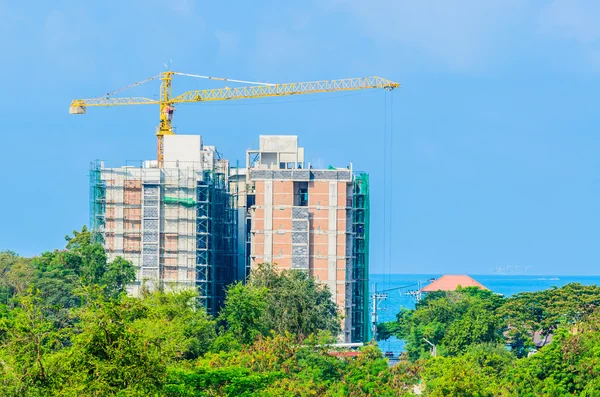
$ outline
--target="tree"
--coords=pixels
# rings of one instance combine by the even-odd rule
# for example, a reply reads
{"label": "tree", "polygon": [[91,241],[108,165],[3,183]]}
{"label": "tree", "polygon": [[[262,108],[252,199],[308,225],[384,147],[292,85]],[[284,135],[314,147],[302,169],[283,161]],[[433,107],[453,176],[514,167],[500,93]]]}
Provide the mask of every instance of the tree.
{"label": "tree", "polygon": [[290,270],[278,271],[273,265],[261,264],[253,271],[247,284],[239,283],[228,287],[225,304],[218,318],[223,327],[215,346],[218,350],[229,349],[238,345],[251,343],[261,336],[266,336],[273,332],[280,334],[289,333],[302,340],[312,334],[317,334],[322,331],[327,331],[334,335],[340,332],[340,318],[330,292],[325,286],[319,284],[304,271],[298,270]]}
{"label": "tree", "polygon": [[425,363],[423,372],[424,388],[424,395],[435,397],[461,397],[466,396],[491,397],[506,396],[510,395],[503,385],[505,377],[515,360],[514,356],[501,345],[487,344],[472,345],[461,355],[457,357],[439,357],[430,359]]}
{"label": "tree", "polygon": [[553,342],[543,348],[531,357],[519,360],[517,364],[510,372],[506,378],[507,387],[512,388],[519,395],[527,396],[532,395],[565,396],[593,396],[600,395],[600,340],[600,312],[594,314],[583,322],[574,325],[562,326],[556,330]]}
{"label": "tree", "polygon": [[106,270],[103,274],[99,284],[105,286],[105,295],[111,298],[115,298],[126,291],[126,285],[136,280],[136,273],[135,269],[130,262],[121,257],[117,257],[111,262],[106,264]]}
{"label": "tree", "polygon": [[100,287],[86,288],[85,305],[75,311],[78,321],[77,332],[70,340],[71,344],[54,355],[53,359],[61,365],[61,371],[52,384],[52,392],[57,395],[71,394],[76,395],[111,395],[120,393],[124,395],[152,395],[160,389],[165,381],[168,367],[176,363],[201,357],[209,348],[215,336],[215,325],[203,308],[196,305],[197,297],[192,291],[177,293],[154,292],[143,298],[123,297],[119,299],[106,299]]}
{"label": "tree", "polygon": [[248,284],[255,288],[266,288],[266,309],[262,320],[266,327],[280,334],[291,333],[302,338],[325,329],[336,336],[341,330],[341,320],[336,305],[327,286],[320,284],[305,271],[299,270],[287,270],[279,271],[271,264],[260,264],[251,274]]}
{"label": "tree", "polygon": [[62,350],[53,358],[63,366],[60,375],[54,379],[52,390],[55,395],[76,394],[99,395],[113,395],[119,392],[132,394],[137,393],[152,393],[159,387],[166,371],[166,359],[162,356],[160,347],[143,337],[133,327],[133,321],[145,315],[145,309],[139,300],[124,299],[119,301],[104,301],[100,291],[96,289],[86,305],[75,311],[79,321],[77,327],[79,332],[71,338],[71,346]]}
{"label": "tree", "polygon": [[195,362],[195,366],[177,366],[169,368],[167,380],[162,388],[162,394],[168,396],[344,396],[397,396],[406,393],[405,372],[390,371],[386,362],[381,356],[381,352],[374,346],[365,347],[356,358],[338,357],[331,354],[331,349],[323,345],[319,338],[313,336],[306,339],[304,345],[299,345],[293,335],[275,335],[259,339],[238,352],[233,353],[227,352],[209,353]]}
{"label": "tree", "polygon": [[34,271],[31,265],[30,259],[22,257],[11,251],[0,252],[0,302],[11,307],[13,306],[12,298],[16,295],[25,293],[32,281]]}
{"label": "tree", "polygon": [[394,335],[405,341],[407,354],[412,361],[429,356],[430,347],[423,339],[424,337],[437,346],[438,354],[456,356],[464,352],[470,345],[489,342],[499,342],[502,338],[502,329],[499,325],[499,321],[494,312],[503,302],[502,298],[490,292],[473,287],[447,292],[438,292],[429,294],[417,305],[415,310],[402,310],[397,316],[397,321],[380,325],[380,339],[384,339]]}
{"label": "tree", "polygon": [[600,286],[586,286],[576,283],[571,283],[559,288],[552,288],[544,291],[520,293],[507,299],[505,304],[496,312],[508,330],[509,342],[518,356],[525,356],[532,348],[531,338],[534,333],[539,331],[544,335],[552,334],[560,325],[571,325],[587,317],[600,307]]}
{"label": "tree", "polygon": [[48,305],[62,308],[57,317],[57,321],[65,321],[65,313],[71,308],[78,307],[81,303],[80,298],[75,290],[85,286],[96,285],[102,287],[107,297],[115,297],[124,292],[127,284],[135,281],[135,269],[132,264],[119,256],[111,262],[107,262],[107,257],[103,246],[93,238],[93,234],[84,226],[81,231],[73,231],[73,237],[67,236],[66,249],[46,252],[30,261],[34,271],[31,281],[40,291],[41,296]]}
{"label": "tree", "polygon": [[225,324],[227,329],[238,343],[245,344],[251,343],[259,336],[264,336],[268,334],[268,328],[264,321],[267,306],[266,297],[269,291],[266,287],[257,287],[250,285],[245,286],[240,282],[228,288],[226,295],[225,304],[219,316],[219,320]]}
{"label": "tree", "polygon": [[111,263],[107,262],[107,257],[104,248],[100,242],[96,241],[93,231],[91,232],[84,226],[80,232],[74,230],[73,237],[66,235],[67,244],[63,259],[64,266],[69,269],[72,269],[80,279],[84,285],[96,284],[105,287],[105,293],[109,296],[115,296],[125,291],[126,285],[134,281],[136,273],[131,263],[120,257],[115,258]]}
{"label": "tree", "polygon": [[434,397],[462,397],[466,396],[479,397],[493,397],[497,396],[495,388],[489,384],[489,380],[485,375],[480,372],[479,368],[465,357],[441,357],[430,359],[423,373],[424,385],[424,395]]}
{"label": "tree", "polygon": [[[163,357],[176,361],[195,359],[209,351],[216,336],[216,323],[207,313],[204,307],[199,304],[198,293],[192,290],[185,290],[177,292],[156,291],[144,297],[140,301],[143,312],[132,324],[132,329],[147,341],[160,345]],[[136,301],[136,298],[126,297],[125,301]]]}
{"label": "tree", "polygon": [[346,357],[331,346],[339,331],[340,319],[330,291],[301,270],[277,271],[270,265],[261,266],[246,285],[238,284],[228,289],[224,308],[219,317],[219,334],[217,338],[217,324],[200,305],[196,291],[165,292],[160,290],[132,297],[123,293],[126,285],[135,275],[131,264],[121,258],[108,263],[106,254],[86,228],[68,238],[66,249],[47,252],[31,260],[9,253],[0,254],[0,287],[9,294],[7,304],[0,304],[0,395],[12,396],[153,395],[183,396],[344,395],[406,395],[416,376],[418,366],[405,361],[394,370],[390,370],[380,351],[372,346],[365,347],[357,357]]}
{"label": "tree", "polygon": [[0,320],[0,328],[5,332],[0,349],[0,395],[21,395],[36,394],[35,390],[46,387],[51,381],[52,376],[56,371],[48,357],[61,347],[61,341],[65,337],[54,326],[53,322],[48,319],[47,314],[51,309],[45,306],[37,290],[30,289],[26,295],[22,295],[19,299],[19,306],[8,315],[4,315]]}
{"label": "tree", "polygon": [[442,343],[449,355],[457,355],[464,351],[469,347],[481,343],[488,343],[492,342],[497,343],[502,341],[502,336],[499,327],[499,322],[493,311],[491,311],[480,302],[474,301],[472,306],[470,306],[460,318],[449,324],[442,340]]}
{"label": "tree", "polygon": [[64,236],[67,242],[63,260],[66,267],[72,269],[76,275],[80,277],[85,284],[102,284],[102,280],[107,270],[107,257],[104,248],[99,242],[95,241],[93,233],[84,226],[81,231],[73,231],[73,236]]}

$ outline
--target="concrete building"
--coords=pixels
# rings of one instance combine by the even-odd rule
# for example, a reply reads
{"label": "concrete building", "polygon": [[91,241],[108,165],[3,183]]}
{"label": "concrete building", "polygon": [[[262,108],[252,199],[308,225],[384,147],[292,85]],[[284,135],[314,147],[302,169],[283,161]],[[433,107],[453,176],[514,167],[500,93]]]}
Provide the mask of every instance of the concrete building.
{"label": "concrete building", "polygon": [[298,146],[298,136],[260,136],[260,149],[246,151],[246,169],[232,168],[230,176],[231,191],[237,198],[236,202],[238,226],[244,223],[244,227],[238,227],[238,264],[243,259],[244,266],[238,266],[239,274],[251,272],[252,267],[263,262],[276,263],[280,269],[302,269],[307,271],[320,282],[328,286],[344,316],[343,339],[350,342],[367,340],[369,213],[369,199],[368,176],[362,173],[354,173],[351,166],[344,168],[313,169],[305,160],[304,148]]}
{"label": "concrete building", "polygon": [[218,155],[215,147],[203,145],[201,137],[188,135],[167,135],[164,139],[164,168],[158,168],[156,161],[129,162],[126,166],[115,168],[106,168],[103,162],[92,163],[90,175],[90,225],[104,244],[110,260],[120,255],[133,263],[137,270],[137,281],[128,287],[128,292],[138,296],[143,288],[153,289],[158,287],[170,290],[188,288],[198,288],[203,303],[209,312],[216,313],[223,301],[224,289],[235,277],[236,221],[232,207],[232,199],[227,189],[229,170],[229,162]]}
{"label": "concrete building", "polygon": [[353,172],[352,167],[315,169],[305,161],[304,149],[298,145],[298,136],[261,136],[259,149],[246,151],[246,167],[232,166],[218,154],[215,147],[204,145],[200,136],[168,135],[164,137],[164,168],[158,168],[156,161],[129,162],[118,168],[105,167],[102,161],[93,163],[90,174],[90,225],[104,244],[109,260],[121,255],[137,268],[137,281],[128,287],[129,294],[138,295],[145,289],[163,288],[169,290],[196,288],[209,313],[216,314],[224,300],[224,288],[234,280],[244,280],[256,265],[263,262],[276,263],[280,269],[303,269],[329,288],[344,318],[342,340],[349,342],[368,341],[368,292],[369,190],[367,174]]}

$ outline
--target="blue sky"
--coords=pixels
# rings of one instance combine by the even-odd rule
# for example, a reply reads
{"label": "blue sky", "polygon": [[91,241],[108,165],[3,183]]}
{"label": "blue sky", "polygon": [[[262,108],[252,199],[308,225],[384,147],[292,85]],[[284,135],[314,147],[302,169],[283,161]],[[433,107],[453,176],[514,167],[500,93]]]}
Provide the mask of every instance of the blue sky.
{"label": "blue sky", "polygon": [[[0,44],[3,93],[0,97],[2,124],[2,152],[0,164],[0,249],[11,249],[27,256],[64,245],[64,235],[88,222],[88,165],[93,159],[103,159],[111,166],[130,160],[155,158],[155,128],[159,111],[154,107],[94,108],[84,116],[68,116],[69,101],[81,97],[93,97],[159,73],[170,58],[173,71],[270,82],[287,82],[378,75],[400,82],[403,87],[393,93],[393,140],[391,173],[383,175],[385,92],[375,91],[179,106],[175,121],[177,133],[200,134],[229,158],[243,161],[245,149],[256,146],[259,134],[298,134],[310,162],[343,166],[352,160],[354,167],[372,174],[372,270],[400,273],[488,273],[498,267],[517,266],[538,274],[598,274],[600,262],[600,145],[598,99],[600,88],[600,2],[579,0],[356,1],[352,0],[219,2],[172,1],[48,1],[0,2]],[[385,233],[390,258],[384,261],[384,176],[391,178],[391,232]],[[181,77],[174,82],[174,92],[220,86],[214,83]],[[130,94],[157,95],[159,86],[151,82]]]}

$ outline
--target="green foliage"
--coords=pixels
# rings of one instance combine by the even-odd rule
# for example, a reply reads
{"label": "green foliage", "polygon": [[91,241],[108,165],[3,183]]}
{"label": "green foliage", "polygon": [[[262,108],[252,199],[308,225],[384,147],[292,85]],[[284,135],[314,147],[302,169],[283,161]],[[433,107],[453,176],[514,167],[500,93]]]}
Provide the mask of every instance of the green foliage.
{"label": "green foliage", "polygon": [[469,346],[480,343],[489,342],[498,342],[502,340],[501,334],[498,329],[498,320],[485,304],[481,304],[481,302],[477,302],[467,309],[461,317],[449,325],[443,338],[442,343],[449,355],[457,355],[466,350]]}
{"label": "green foliage", "polygon": [[85,286],[94,285],[103,287],[106,296],[115,297],[124,292],[127,284],[135,280],[135,269],[129,262],[120,257],[108,263],[104,249],[101,244],[95,241],[92,233],[84,226],[81,231],[74,231],[72,236],[67,236],[66,249],[46,252],[39,256],[31,259],[21,257],[10,251],[0,253],[0,302],[12,307],[14,297],[24,293],[33,286],[47,307],[55,308],[52,320],[64,325],[67,320],[69,310],[80,306],[81,300],[77,293],[77,289]]}
{"label": "green foliage", "polygon": [[4,304],[8,306],[12,306],[12,299],[16,294],[20,294],[25,292],[31,283],[33,276],[33,270],[30,264],[30,260],[19,256],[15,253],[11,251],[0,252],[0,303]]}
{"label": "green foliage", "polygon": [[532,346],[531,339],[532,332],[541,331],[544,336],[553,332],[561,324],[567,326],[585,318],[600,307],[600,286],[586,286],[576,283],[572,283],[560,288],[554,288],[542,291],[521,293],[507,299],[505,303],[496,313],[507,327],[508,342],[520,356],[525,356]]}
{"label": "green foliage", "polygon": [[197,358],[208,350],[214,336],[214,323],[203,309],[194,306],[195,294],[188,292],[175,294],[160,292],[153,293],[143,299],[125,297],[119,300],[105,300],[100,291],[89,290],[86,299],[88,303],[75,312],[79,320],[77,327],[78,333],[71,338],[71,344],[56,356],[63,366],[59,379],[53,386],[56,393],[61,395],[69,393],[112,394],[127,392],[133,394],[149,394],[160,388],[166,377],[167,366],[183,360]]}
{"label": "green foliage", "polygon": [[53,366],[49,356],[60,348],[64,336],[61,330],[56,329],[52,321],[47,318],[47,309],[39,295],[39,291],[29,290],[27,294],[20,296],[19,305],[8,315],[3,316],[0,327],[5,332],[0,351],[0,395],[25,395],[47,386],[56,370]]}
{"label": "green foliage", "polygon": [[63,259],[65,267],[71,269],[76,275],[80,277],[85,284],[101,284],[101,281],[107,269],[107,259],[105,251],[100,243],[94,241],[93,234],[84,226],[80,232],[74,231],[72,237],[67,235],[65,238],[67,242],[66,248]]}
{"label": "green foliage", "polygon": [[261,264],[253,272],[248,283],[251,288],[266,288],[267,292],[265,296],[266,309],[261,321],[267,328],[281,334],[288,332],[303,337],[325,330],[329,331],[333,334],[339,333],[341,320],[335,303],[329,290],[325,285],[317,283],[307,272],[299,270],[288,270],[278,271],[272,264]]}
{"label": "green foliage", "polygon": [[237,283],[228,288],[224,307],[218,318],[223,327],[221,332],[215,343],[219,350],[230,350],[236,346],[248,344],[260,337],[268,336],[271,332],[294,335],[300,340],[310,335],[325,331],[335,334],[339,333],[341,320],[330,292],[325,286],[319,284],[304,271],[296,270],[278,271],[273,265],[261,264],[252,274],[247,284]]}
{"label": "green foliage", "polygon": [[0,304],[0,395],[12,396],[159,395],[190,396],[241,395],[398,395],[397,389],[407,390],[409,382],[404,372],[390,372],[378,349],[369,346],[357,359],[333,356],[329,354],[341,321],[329,290],[301,271],[277,271],[270,265],[262,265],[247,285],[237,284],[228,289],[224,308],[216,322],[199,306],[196,292],[188,291],[169,293],[161,290],[142,294],[138,299],[124,295],[126,285],[136,277],[132,265],[120,257],[108,263],[105,252],[85,227],[67,238],[66,249],[47,252],[33,259],[22,258],[11,252],[0,253],[0,284],[4,303]]}
{"label": "green foliage", "polygon": [[502,309],[502,313],[512,322],[529,326],[546,332],[555,329],[560,322],[567,324],[582,320],[600,307],[600,287],[594,285],[590,286],[585,286],[578,283],[572,283],[560,288],[555,287],[544,291],[520,293],[508,299]]}
{"label": "green foliage", "polygon": [[470,345],[489,342],[499,342],[502,338],[502,331],[499,326],[499,320],[494,314],[494,310],[502,304],[502,298],[489,291],[485,291],[472,287],[450,292],[438,292],[429,294],[417,305],[416,310],[403,310],[398,314],[396,322],[388,323],[381,326],[380,340],[393,335],[405,340],[407,355],[412,361],[429,356],[430,347],[422,338],[427,339],[437,346],[438,353],[452,356],[461,355]]}
{"label": "green foliage", "polygon": [[[356,357],[345,355],[331,347],[339,332],[341,320],[330,291],[301,270],[278,271],[267,263],[258,267],[246,284],[239,283],[228,288],[224,307],[216,321],[207,314],[194,291],[149,291],[137,298],[125,296],[126,285],[135,279],[135,269],[121,257],[109,263],[105,252],[85,227],[68,238],[66,248],[28,259],[9,251],[0,253],[0,396],[111,396],[408,396],[417,383],[424,396],[600,396],[600,288],[571,284],[562,288],[505,298],[474,288],[431,293],[412,310],[401,310],[396,321],[380,325],[381,337],[395,335],[407,341],[407,358],[391,368],[375,346],[364,346]],[[554,333],[554,341],[529,358],[532,332]],[[438,357],[432,358],[423,337],[436,344]]]}
{"label": "green foliage", "polygon": [[267,288],[263,287],[246,286],[241,283],[237,283],[228,288],[224,307],[219,315],[219,319],[226,324],[228,330],[236,341],[242,344],[247,344],[252,342],[259,336],[268,335],[268,329],[264,321],[264,317],[267,309],[267,304],[266,297],[269,291]]}
{"label": "green foliage", "polygon": [[483,344],[473,345],[468,348],[465,355],[470,361],[480,368],[483,373],[491,379],[503,379],[511,369],[517,360],[502,344],[485,343]]}
{"label": "green foliage", "polygon": [[111,262],[106,264],[106,267],[98,283],[106,288],[104,292],[108,297],[115,298],[120,294],[125,292],[127,284],[135,281],[136,275],[135,269],[131,264],[131,263],[121,257],[117,257]]}
{"label": "green foliage", "polygon": [[509,374],[507,383],[521,396],[534,396],[538,395],[559,396],[595,396],[600,395],[600,344],[600,313],[596,313],[585,322],[572,326],[561,328],[555,333],[555,338],[552,343],[527,359],[519,360],[518,364]]}
{"label": "green foliage", "polygon": [[495,387],[489,384],[489,379],[481,372],[479,367],[462,355],[461,357],[441,357],[433,359],[428,364],[423,375],[426,391],[425,395],[435,397],[462,397],[466,396],[481,397],[491,397],[495,396]]}
{"label": "green foliage", "polygon": [[[380,330],[384,338],[395,335],[405,340],[408,359],[414,361],[425,357],[422,374],[423,394],[430,396],[576,396],[600,395],[600,326],[600,287],[570,284],[563,287],[532,293],[524,293],[505,299],[485,291],[466,289],[450,292],[431,293],[413,309],[399,312],[397,321],[381,325]],[[524,357],[535,352],[532,337],[534,332],[554,335],[554,341],[529,358]],[[431,358],[428,353],[429,346],[422,343],[423,336],[437,345],[438,358]]]}
{"label": "green foliage", "polygon": [[12,318],[6,320],[8,332],[0,356],[2,363],[0,395],[35,395],[34,390],[44,390],[47,394],[64,395],[98,395],[123,393],[144,394],[153,392],[160,388],[166,378],[167,367],[178,362],[196,359],[208,351],[215,336],[215,323],[206,313],[204,309],[195,306],[196,296],[193,292],[172,293],[156,292],[142,299],[125,297],[118,299],[106,299],[100,286],[86,288],[83,292],[84,306],[73,311],[73,315],[78,319],[75,326],[57,330],[44,309],[42,300],[36,295],[23,297]]}
{"label": "green foliage", "polygon": [[132,330],[147,341],[161,346],[163,357],[173,360],[189,360],[194,359],[209,351],[216,336],[215,327],[215,321],[207,314],[205,309],[198,304],[197,293],[193,291],[188,290],[175,293],[168,293],[157,291],[140,300],[129,297],[122,299],[122,301],[140,302],[144,312],[132,322]]}
{"label": "green foliage", "polygon": [[429,360],[426,364],[423,372],[424,388],[424,395],[435,397],[456,397],[471,396],[488,397],[509,395],[503,387],[503,381],[506,374],[516,359],[502,345],[487,344],[473,345],[463,354],[457,357],[440,357]]}
{"label": "green foliage", "polygon": [[167,381],[163,387],[163,393],[168,396],[338,396],[401,396],[409,387],[405,371],[390,371],[378,348],[366,346],[357,358],[336,357],[329,354],[329,349],[315,345],[316,339],[307,338],[306,345],[297,345],[294,336],[288,334],[269,337],[260,339],[235,354],[222,352],[213,354],[208,354],[196,361],[193,367],[174,367],[169,369]]}
{"label": "green foliage", "polygon": [[530,293],[522,293],[506,299],[487,291],[472,287],[450,292],[441,291],[430,293],[417,305],[415,310],[403,310],[397,316],[397,321],[383,324],[379,328],[379,339],[386,339],[393,335],[405,340],[408,357],[413,361],[428,356],[430,347],[422,338],[426,338],[436,345],[438,354],[450,356],[459,356],[471,345],[490,342],[494,343],[505,342],[517,357],[524,357],[534,348],[532,337],[535,332],[540,332],[544,335],[550,334],[561,325],[573,324],[589,315],[600,306],[600,287],[592,286],[584,286],[574,283],[563,287]]}
{"label": "green foliage", "polygon": [[139,328],[134,327],[137,320],[146,318],[146,311],[139,300],[106,301],[96,298],[76,312],[80,320],[78,327],[80,332],[71,339],[72,345],[58,353],[57,360],[63,364],[63,369],[53,388],[56,395],[70,394],[74,395],[87,393],[91,395],[100,394],[115,394],[120,391],[127,391],[139,393],[150,393],[160,385],[165,373],[168,358],[164,354],[168,349],[163,349],[161,342],[139,332]]}

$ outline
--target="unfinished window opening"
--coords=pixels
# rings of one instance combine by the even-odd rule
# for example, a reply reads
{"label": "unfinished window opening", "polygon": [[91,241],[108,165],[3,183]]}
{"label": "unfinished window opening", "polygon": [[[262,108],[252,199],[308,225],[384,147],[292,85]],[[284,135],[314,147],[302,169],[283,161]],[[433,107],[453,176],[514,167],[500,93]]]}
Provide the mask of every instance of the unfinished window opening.
{"label": "unfinished window opening", "polygon": [[294,206],[308,206],[308,182],[294,182]]}

